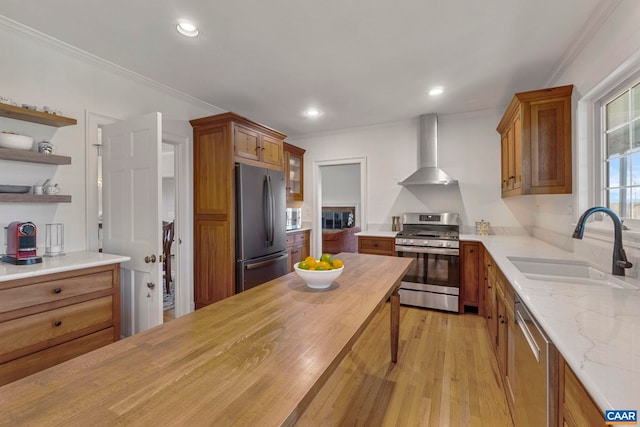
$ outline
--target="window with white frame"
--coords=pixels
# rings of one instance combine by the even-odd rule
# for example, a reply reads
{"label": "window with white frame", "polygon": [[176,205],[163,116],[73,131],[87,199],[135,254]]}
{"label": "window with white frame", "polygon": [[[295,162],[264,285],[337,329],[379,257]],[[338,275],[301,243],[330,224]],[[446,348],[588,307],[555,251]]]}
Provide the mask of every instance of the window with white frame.
{"label": "window with white frame", "polygon": [[640,82],[636,80],[633,84],[620,88],[614,96],[601,103],[602,155],[602,199],[605,204],[623,218],[640,219]]}

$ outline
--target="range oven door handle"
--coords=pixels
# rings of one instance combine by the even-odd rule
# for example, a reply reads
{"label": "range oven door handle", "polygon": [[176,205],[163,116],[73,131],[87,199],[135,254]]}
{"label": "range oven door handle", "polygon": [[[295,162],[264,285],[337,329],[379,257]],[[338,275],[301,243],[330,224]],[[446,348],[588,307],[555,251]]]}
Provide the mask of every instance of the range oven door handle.
{"label": "range oven door handle", "polygon": [[459,249],[445,248],[424,247],[420,246],[406,246],[396,245],[395,248],[396,252],[422,253],[459,256]]}

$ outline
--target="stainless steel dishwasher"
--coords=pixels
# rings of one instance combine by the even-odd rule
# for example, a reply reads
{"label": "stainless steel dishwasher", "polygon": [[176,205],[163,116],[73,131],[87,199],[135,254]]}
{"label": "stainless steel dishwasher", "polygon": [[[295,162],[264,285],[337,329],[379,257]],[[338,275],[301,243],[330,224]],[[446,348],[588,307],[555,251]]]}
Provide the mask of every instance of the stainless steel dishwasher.
{"label": "stainless steel dishwasher", "polygon": [[515,301],[515,314],[517,327],[515,334],[515,361],[514,384],[515,415],[514,419],[516,427],[527,427],[556,426],[558,421],[558,353],[556,348],[538,324],[517,295]]}

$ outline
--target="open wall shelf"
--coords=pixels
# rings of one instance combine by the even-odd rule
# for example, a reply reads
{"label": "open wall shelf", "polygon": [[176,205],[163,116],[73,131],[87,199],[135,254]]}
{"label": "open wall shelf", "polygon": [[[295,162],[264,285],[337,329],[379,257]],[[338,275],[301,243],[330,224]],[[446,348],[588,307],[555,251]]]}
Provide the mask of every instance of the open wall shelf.
{"label": "open wall shelf", "polygon": [[71,164],[71,157],[40,153],[32,151],[20,150],[4,148],[0,148],[0,159],[5,160],[17,161],[35,163],[58,165],[67,165]]}
{"label": "open wall shelf", "polygon": [[7,104],[0,103],[0,117],[4,117],[40,124],[56,127],[61,127],[78,124],[76,119],[75,119],[53,114],[46,113],[32,110]]}

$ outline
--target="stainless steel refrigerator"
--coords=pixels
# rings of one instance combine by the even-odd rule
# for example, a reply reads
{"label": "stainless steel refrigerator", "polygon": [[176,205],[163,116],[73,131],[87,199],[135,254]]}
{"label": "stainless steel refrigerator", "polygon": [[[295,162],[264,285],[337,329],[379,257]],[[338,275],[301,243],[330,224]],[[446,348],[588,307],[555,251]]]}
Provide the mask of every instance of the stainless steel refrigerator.
{"label": "stainless steel refrigerator", "polygon": [[285,181],[284,172],[242,164],[236,164],[236,292],[241,292],[254,287],[281,276],[287,274],[288,258],[286,247],[286,204]]}

